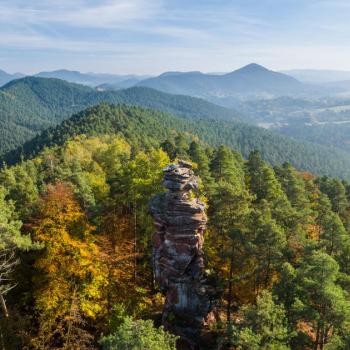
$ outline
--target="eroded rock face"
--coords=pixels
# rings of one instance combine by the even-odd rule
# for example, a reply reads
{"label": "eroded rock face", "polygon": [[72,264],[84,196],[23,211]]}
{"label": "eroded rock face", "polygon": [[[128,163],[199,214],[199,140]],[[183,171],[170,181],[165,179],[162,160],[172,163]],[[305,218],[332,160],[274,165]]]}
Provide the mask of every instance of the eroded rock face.
{"label": "eroded rock face", "polygon": [[198,187],[197,179],[193,172],[190,163],[180,161],[175,165],[170,165],[164,169],[164,185],[169,191],[157,196],[151,201],[151,211],[157,230],[153,238],[153,260],[155,277],[166,297],[163,313],[163,323],[165,328],[182,337],[192,348],[196,348],[201,330],[207,323],[210,318],[211,305],[208,295],[208,289],[205,283],[203,249],[203,235],[207,221],[204,204],[194,195]]}

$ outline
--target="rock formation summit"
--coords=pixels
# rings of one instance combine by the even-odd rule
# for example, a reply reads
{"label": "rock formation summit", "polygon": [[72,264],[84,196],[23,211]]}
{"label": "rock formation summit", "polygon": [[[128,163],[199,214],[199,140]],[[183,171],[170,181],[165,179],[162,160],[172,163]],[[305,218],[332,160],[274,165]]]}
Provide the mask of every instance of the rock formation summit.
{"label": "rock formation summit", "polygon": [[178,335],[189,344],[191,348],[196,348],[197,341],[202,329],[207,323],[210,318],[211,305],[204,275],[203,236],[207,221],[204,204],[197,198],[198,182],[190,164],[180,160],[179,163],[167,166],[164,170],[164,185],[168,191],[153,198],[150,208],[157,230],[153,237],[153,259],[155,278],[166,298],[163,313],[163,323],[166,329]]}

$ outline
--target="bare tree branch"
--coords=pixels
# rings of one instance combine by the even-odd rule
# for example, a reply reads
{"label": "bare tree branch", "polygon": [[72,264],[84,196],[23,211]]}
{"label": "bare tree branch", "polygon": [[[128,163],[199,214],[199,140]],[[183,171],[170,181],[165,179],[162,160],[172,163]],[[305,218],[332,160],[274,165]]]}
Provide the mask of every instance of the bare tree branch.
{"label": "bare tree branch", "polygon": [[11,275],[13,272],[15,267],[20,261],[15,257],[15,253],[13,249],[2,249],[0,252],[0,303],[3,314],[5,318],[9,317],[5,299],[5,295],[17,285],[11,283],[12,279],[11,280]]}

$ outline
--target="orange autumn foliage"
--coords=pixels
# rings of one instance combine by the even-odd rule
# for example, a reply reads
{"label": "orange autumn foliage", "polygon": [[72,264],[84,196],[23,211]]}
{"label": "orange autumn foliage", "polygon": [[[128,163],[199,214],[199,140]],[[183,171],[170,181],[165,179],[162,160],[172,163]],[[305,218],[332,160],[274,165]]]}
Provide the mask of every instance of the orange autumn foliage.
{"label": "orange autumn foliage", "polygon": [[85,215],[74,198],[72,187],[59,181],[56,185],[48,185],[47,194],[43,197],[40,214],[40,218],[34,227],[34,239],[45,245],[42,255],[36,262],[35,266],[42,272],[35,282],[39,285],[36,294],[36,308],[43,314],[52,319],[62,317],[70,307],[73,290],[77,292],[80,302],[81,312],[88,317],[95,318],[102,310],[100,299],[105,282],[106,271],[104,267],[98,258],[100,253],[99,248],[92,233],[94,227],[89,224]]}

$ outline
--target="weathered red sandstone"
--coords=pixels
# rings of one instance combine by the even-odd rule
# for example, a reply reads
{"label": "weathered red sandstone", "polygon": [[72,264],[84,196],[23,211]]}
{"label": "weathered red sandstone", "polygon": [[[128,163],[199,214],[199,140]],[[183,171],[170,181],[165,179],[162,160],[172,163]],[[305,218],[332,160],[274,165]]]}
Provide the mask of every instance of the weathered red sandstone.
{"label": "weathered red sandstone", "polygon": [[175,165],[170,165],[164,169],[164,185],[168,191],[155,197],[151,203],[151,211],[157,230],[153,238],[153,259],[155,278],[165,296],[165,303],[163,311],[163,323],[166,329],[180,336],[193,349],[197,348],[198,340],[202,329],[207,323],[210,318],[211,306],[204,274],[203,236],[207,221],[204,204],[197,198],[198,182],[190,164],[182,161]]}

